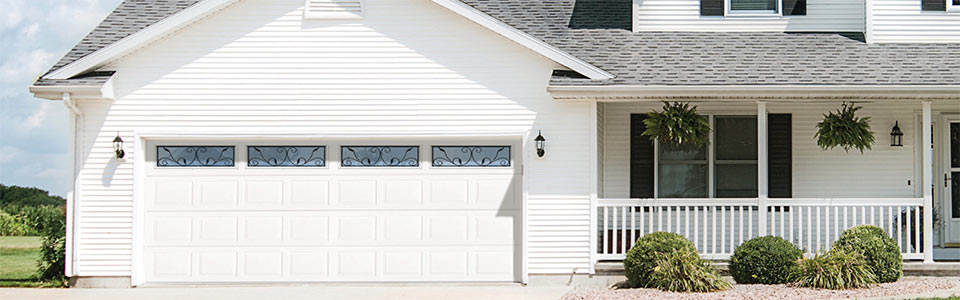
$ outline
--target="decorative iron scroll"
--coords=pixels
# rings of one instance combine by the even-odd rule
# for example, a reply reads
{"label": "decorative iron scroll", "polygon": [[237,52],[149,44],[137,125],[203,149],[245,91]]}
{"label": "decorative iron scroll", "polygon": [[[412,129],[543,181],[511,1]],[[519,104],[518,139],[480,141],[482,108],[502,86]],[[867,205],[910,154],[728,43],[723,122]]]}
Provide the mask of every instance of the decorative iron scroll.
{"label": "decorative iron scroll", "polygon": [[511,146],[432,146],[433,155],[431,164],[435,167],[507,167],[511,166],[510,152]]}
{"label": "decorative iron scroll", "polygon": [[247,165],[251,167],[325,167],[325,146],[248,146],[248,161]]}
{"label": "decorative iron scroll", "polygon": [[345,167],[415,167],[419,166],[419,146],[341,146],[341,165]]}
{"label": "decorative iron scroll", "polygon": [[157,167],[230,167],[234,166],[235,158],[235,146],[157,146]]}

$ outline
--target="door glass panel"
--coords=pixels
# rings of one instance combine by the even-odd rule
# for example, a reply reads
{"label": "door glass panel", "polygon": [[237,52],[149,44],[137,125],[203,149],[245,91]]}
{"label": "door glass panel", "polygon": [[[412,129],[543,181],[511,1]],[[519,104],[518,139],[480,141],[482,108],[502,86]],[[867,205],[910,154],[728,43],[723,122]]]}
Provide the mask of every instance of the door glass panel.
{"label": "door glass panel", "polygon": [[715,121],[715,126],[716,160],[757,160],[757,121],[755,117],[717,117]]}
{"label": "door glass panel", "polygon": [[960,168],[960,123],[950,123],[950,155],[951,167],[956,168]]}
{"label": "door glass panel", "polygon": [[951,172],[951,198],[952,218],[960,218],[960,172]]}
{"label": "door glass panel", "polygon": [[707,166],[704,164],[697,165],[689,164],[678,164],[674,165],[668,164],[659,166],[659,197],[666,198],[705,198],[707,195]]}
{"label": "door glass panel", "polygon": [[737,164],[725,165],[719,164],[715,166],[716,197],[721,198],[726,198],[739,197],[748,198],[757,197],[757,165],[753,164]]}

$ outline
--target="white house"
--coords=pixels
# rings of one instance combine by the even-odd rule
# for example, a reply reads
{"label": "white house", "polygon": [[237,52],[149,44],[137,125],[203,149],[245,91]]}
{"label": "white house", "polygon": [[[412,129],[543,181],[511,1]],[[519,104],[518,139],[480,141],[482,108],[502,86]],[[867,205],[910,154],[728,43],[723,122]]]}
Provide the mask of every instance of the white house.
{"label": "white house", "polygon": [[[39,98],[61,101],[71,112],[74,187],[68,197],[67,276],[117,286],[172,283],[384,281],[523,282],[539,274],[592,274],[598,261],[619,260],[636,237],[652,231],[674,231],[688,236],[706,258],[725,259],[740,242],[761,235],[779,235],[810,251],[827,248],[844,228],[865,223],[881,226],[900,243],[904,259],[928,262],[960,258],[960,218],[960,0],[126,0],[30,89]],[[689,102],[710,119],[713,130],[710,147],[681,150],[656,144],[640,134],[645,113],[658,110],[662,101]],[[815,124],[846,101],[865,107],[859,115],[871,117],[878,143],[863,153],[819,149],[814,138]],[[902,146],[887,141],[895,123],[903,132]]]}

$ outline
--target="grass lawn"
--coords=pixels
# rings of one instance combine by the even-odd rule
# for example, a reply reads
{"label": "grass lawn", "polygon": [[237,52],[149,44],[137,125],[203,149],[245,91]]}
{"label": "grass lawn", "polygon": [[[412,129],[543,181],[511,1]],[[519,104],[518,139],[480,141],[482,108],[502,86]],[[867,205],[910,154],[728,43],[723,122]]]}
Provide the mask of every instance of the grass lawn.
{"label": "grass lawn", "polygon": [[37,269],[36,262],[40,255],[41,237],[6,237],[0,236],[0,287],[46,287],[61,286],[61,283],[49,283],[39,282],[34,279]]}

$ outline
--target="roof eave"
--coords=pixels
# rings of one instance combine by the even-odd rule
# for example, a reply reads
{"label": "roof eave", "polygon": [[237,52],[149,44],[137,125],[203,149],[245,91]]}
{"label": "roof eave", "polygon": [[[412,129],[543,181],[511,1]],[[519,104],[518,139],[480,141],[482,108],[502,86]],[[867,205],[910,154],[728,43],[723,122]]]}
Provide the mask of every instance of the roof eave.
{"label": "roof eave", "polygon": [[664,97],[678,98],[682,97],[697,98],[746,98],[755,99],[759,98],[780,99],[815,98],[885,98],[910,99],[960,99],[960,85],[668,85],[616,85],[594,86],[560,85],[550,85],[548,90],[554,99],[561,100],[597,99],[646,99],[658,101]]}

